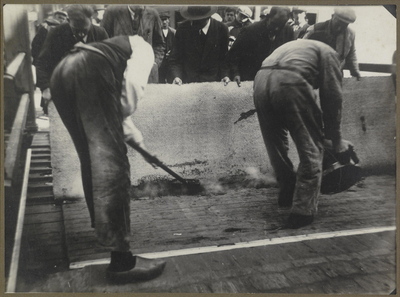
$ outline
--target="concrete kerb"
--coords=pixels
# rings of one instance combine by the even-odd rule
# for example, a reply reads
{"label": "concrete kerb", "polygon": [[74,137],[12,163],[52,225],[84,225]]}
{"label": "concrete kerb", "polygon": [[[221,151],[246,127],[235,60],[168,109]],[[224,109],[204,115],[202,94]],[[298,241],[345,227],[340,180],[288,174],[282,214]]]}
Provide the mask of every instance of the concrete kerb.
{"label": "concrete kerb", "polygon": [[[148,85],[144,98],[139,104],[138,109],[133,116],[135,124],[143,134],[148,149],[173,170],[185,178],[213,179],[247,173],[250,177],[261,178],[269,178],[273,175],[259,127],[256,114],[237,122],[241,114],[253,109],[253,82],[244,82],[240,88],[232,83],[225,87],[220,83],[199,83],[181,86],[169,85]],[[344,79],[343,86],[344,93],[342,129],[343,137],[353,142],[357,155],[361,161],[360,165],[370,174],[378,170],[391,170],[395,168],[396,154],[396,130],[395,123],[396,117],[394,85],[391,77],[366,77],[359,81],[352,79]],[[56,200],[83,196],[80,174],[79,160],[71,140],[53,104],[49,108],[51,150],[54,181],[54,193]],[[145,162],[141,156],[132,149],[128,148],[128,156],[131,166],[131,180],[133,185],[137,185],[140,180],[168,176],[162,169],[155,169]],[[289,154],[296,167],[298,161],[296,149],[291,142]]]}

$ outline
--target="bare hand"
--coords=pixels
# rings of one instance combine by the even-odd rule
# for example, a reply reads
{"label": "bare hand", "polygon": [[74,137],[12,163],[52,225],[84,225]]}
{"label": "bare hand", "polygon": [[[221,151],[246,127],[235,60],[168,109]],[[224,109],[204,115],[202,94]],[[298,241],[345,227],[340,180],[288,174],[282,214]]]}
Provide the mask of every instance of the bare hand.
{"label": "bare hand", "polygon": [[239,75],[237,76],[235,76],[233,80],[237,83],[238,87],[241,87],[241,79]]}
{"label": "bare hand", "polygon": [[220,81],[224,83],[224,86],[226,86],[230,83],[228,82],[232,82],[231,81],[228,76],[225,77]]}
{"label": "bare hand", "polygon": [[175,84],[181,86],[182,84],[182,80],[178,77],[177,77],[173,80],[172,84]]}
{"label": "bare hand", "polygon": [[49,103],[51,99],[51,95],[50,88],[46,88],[48,89],[43,90],[42,95],[42,97],[44,101],[45,106],[47,106]]}

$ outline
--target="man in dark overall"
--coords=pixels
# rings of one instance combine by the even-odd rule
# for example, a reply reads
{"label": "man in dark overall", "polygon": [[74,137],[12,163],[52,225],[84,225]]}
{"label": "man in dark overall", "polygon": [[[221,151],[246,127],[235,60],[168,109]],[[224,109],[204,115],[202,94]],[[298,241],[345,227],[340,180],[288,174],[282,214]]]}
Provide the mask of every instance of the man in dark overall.
{"label": "man in dark overall", "polygon": [[145,259],[131,254],[129,241],[130,227],[130,167],[127,155],[126,143],[134,147],[139,146],[144,148],[142,135],[132,122],[131,115],[135,111],[138,101],[143,95],[154,60],[153,48],[141,37],[137,36],[119,36],[100,42],[74,45],[76,50],[64,58],[54,70],[51,80],[51,92],[53,101],[62,120],[72,138],[80,160],[83,185],[85,196],[93,226],[100,244],[113,248],[110,265],[107,269],[107,276],[112,280],[129,282],[154,278],[162,272],[165,265],[165,261]]}
{"label": "man in dark overall", "polygon": [[[278,204],[284,207],[292,206],[287,225],[288,228],[299,228],[312,223],[317,210],[318,199],[321,185],[324,144],[326,139],[332,141],[333,147],[337,154],[347,151],[351,143],[341,138],[341,130],[342,91],[341,86],[342,78],[338,54],[329,46],[319,41],[303,40],[298,40],[284,44],[263,61],[262,65],[254,80],[254,101],[259,120],[260,126],[271,164],[274,169],[280,189]],[[288,157],[288,131],[296,146],[300,161],[296,174],[292,162]],[[313,89],[319,89],[320,98],[319,103]]]}

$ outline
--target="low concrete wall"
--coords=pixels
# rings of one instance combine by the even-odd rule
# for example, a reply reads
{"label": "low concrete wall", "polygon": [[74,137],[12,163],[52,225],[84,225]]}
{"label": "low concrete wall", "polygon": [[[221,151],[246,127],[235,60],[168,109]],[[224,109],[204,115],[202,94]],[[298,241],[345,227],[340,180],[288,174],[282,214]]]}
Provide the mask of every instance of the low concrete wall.
{"label": "low concrete wall", "polygon": [[[254,108],[252,96],[252,82],[245,82],[239,89],[233,82],[225,87],[219,83],[202,83],[179,86],[171,85],[149,85],[146,90],[146,94],[134,116],[135,124],[143,133],[148,150],[156,155],[174,171],[186,178],[214,179],[247,172],[273,174],[261,135],[256,114],[236,123],[242,113]],[[367,77],[358,82],[354,79],[345,79],[343,85],[345,99],[344,104],[342,129],[344,138],[353,142],[363,168],[370,170],[392,170],[395,166],[396,155],[395,146],[395,95],[392,77]],[[80,179],[79,162],[71,140],[53,105],[49,108],[50,118],[50,133],[54,182],[54,195],[58,198],[82,195]],[[145,162],[139,154],[129,148],[128,155],[131,165],[132,183],[136,184],[143,178],[150,179],[168,174],[160,169],[155,169]],[[298,162],[296,149],[291,142],[290,156],[296,166]]]}

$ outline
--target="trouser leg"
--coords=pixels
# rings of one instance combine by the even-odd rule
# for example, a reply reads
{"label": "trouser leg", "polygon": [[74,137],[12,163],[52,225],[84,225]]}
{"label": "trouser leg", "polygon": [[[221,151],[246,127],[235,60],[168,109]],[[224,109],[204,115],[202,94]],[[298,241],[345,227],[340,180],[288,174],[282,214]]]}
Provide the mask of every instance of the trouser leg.
{"label": "trouser leg", "polygon": [[316,102],[316,97],[311,86],[306,83],[302,84],[295,81],[293,85],[289,84],[282,85],[279,93],[284,102],[285,119],[286,125],[296,146],[299,156],[300,161],[297,172],[297,176],[292,209],[292,213],[303,215],[314,215],[317,211],[318,199],[320,190],[322,175],[323,147],[322,113]]}
{"label": "trouser leg", "polygon": [[294,171],[292,163],[288,156],[289,145],[288,136],[288,131],[286,127],[281,114],[273,107],[270,101],[269,84],[268,78],[270,73],[268,70],[264,72],[259,72],[255,80],[254,87],[254,101],[264,142],[269,156],[270,162],[274,170],[280,190],[279,199],[278,201],[280,205],[290,205],[293,198],[293,193],[296,181],[296,175]]}
{"label": "trouser leg", "polygon": [[[123,136],[121,109],[119,98],[119,93],[115,88],[115,80],[110,69],[106,67],[101,57],[84,52],[67,58],[70,63],[65,63],[56,69],[52,91],[59,98],[54,101],[62,101],[68,98],[70,106],[82,128],[79,132],[86,141],[86,152],[89,156],[91,176],[91,184],[93,199],[95,227],[97,237],[100,243],[106,246],[110,246],[119,251],[129,251],[130,217],[129,199],[130,176],[129,164],[126,154],[126,147]],[[72,138],[80,139],[72,130],[72,124],[69,129]]]}

